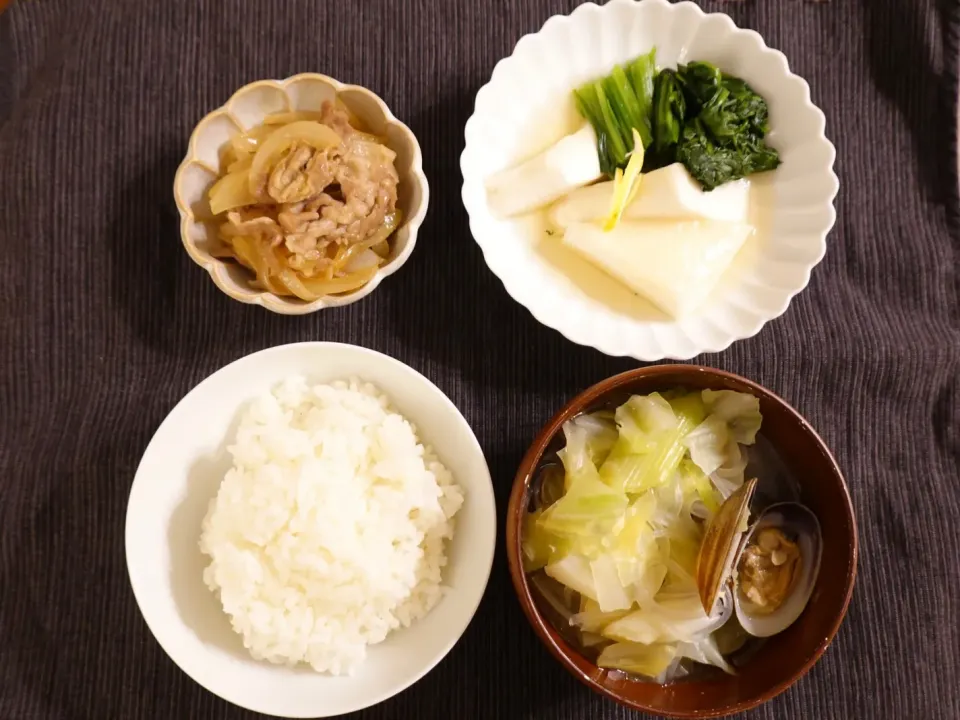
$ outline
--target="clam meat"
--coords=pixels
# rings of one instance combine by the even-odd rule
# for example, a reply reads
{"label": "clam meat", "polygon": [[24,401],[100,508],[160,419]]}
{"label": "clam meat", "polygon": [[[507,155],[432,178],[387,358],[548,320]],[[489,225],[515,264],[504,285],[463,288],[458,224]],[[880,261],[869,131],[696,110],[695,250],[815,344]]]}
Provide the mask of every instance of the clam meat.
{"label": "clam meat", "polygon": [[737,560],[734,580],[734,601],[738,619],[747,632],[756,637],[770,637],[789,627],[803,612],[812,594],[819,570],[822,551],[822,538],[819,523],[815,515],[806,507],[797,503],[781,503],[769,507],[763,512],[747,534]]}
{"label": "clam meat", "polygon": [[791,502],[774,504],[765,509],[753,523],[749,524],[749,507],[757,482],[752,479],[731,495],[714,515],[705,532],[697,558],[696,583],[704,611],[711,616],[719,596],[727,589],[732,590],[736,619],[745,632],[754,637],[769,637],[787,628],[800,616],[809,600],[816,582],[822,551],[822,536],[816,516],[806,506]]}

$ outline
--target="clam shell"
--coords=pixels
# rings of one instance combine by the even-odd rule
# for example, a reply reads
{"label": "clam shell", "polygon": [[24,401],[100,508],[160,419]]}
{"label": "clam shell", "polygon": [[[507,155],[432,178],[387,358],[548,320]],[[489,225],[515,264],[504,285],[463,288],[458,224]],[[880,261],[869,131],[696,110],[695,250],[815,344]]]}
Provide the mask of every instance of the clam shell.
{"label": "clam shell", "polygon": [[722,587],[715,605],[713,609],[715,611],[710,616],[712,621],[708,628],[708,632],[714,632],[722,627],[735,617],[736,613],[733,595],[733,591],[729,583]]}
{"label": "clam shell", "polygon": [[731,494],[714,515],[707,527],[698,554],[696,566],[696,582],[700,599],[705,612],[710,616],[726,580],[730,578],[738,552],[746,521],[749,515],[749,506],[757,485],[757,479],[751,479]]}
{"label": "clam shell", "polygon": [[548,507],[561,498],[564,493],[565,470],[558,458],[542,465],[538,471],[537,480],[537,507],[544,508]]}
{"label": "clam shell", "polygon": [[819,521],[812,511],[798,503],[780,503],[771,506],[764,511],[750,529],[737,556],[737,566],[741,554],[759,530],[766,527],[777,527],[797,543],[801,554],[800,576],[795,580],[792,591],[778,609],[768,614],[760,614],[751,611],[751,604],[739,591],[739,578],[734,576],[734,605],[739,622],[750,635],[757,637],[768,637],[783,631],[799,618],[811,597],[819,571],[823,544]]}

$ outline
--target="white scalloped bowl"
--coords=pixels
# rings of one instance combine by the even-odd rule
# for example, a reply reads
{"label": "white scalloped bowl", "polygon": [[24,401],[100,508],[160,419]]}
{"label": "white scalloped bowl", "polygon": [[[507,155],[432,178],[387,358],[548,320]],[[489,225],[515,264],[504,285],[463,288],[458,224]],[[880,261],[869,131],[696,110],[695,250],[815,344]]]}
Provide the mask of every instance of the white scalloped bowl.
{"label": "white scalloped bowl", "polygon": [[[792,298],[807,286],[811,272],[826,252],[826,237],[836,219],[833,203],[840,183],[833,171],[835,149],[825,136],[825,117],[811,101],[807,82],[790,72],[784,54],[767,47],[758,33],[738,28],[726,14],[706,14],[692,2],[669,3],[664,0],[613,0],[606,5],[582,4],[568,16],[550,17],[539,32],[520,38],[512,55],[498,62],[488,83],[477,93],[475,111],[465,126],[466,147],[461,157],[463,201],[470,218],[470,229],[487,262],[512,297],[527,308],[537,320],[576,342],[615,356],[631,356],[639,360],[688,359],[705,352],[720,352],[737,340],[755,335],[767,322],[783,314]],[[504,220],[494,217],[487,204],[485,179],[541,150],[583,123],[575,111],[571,91],[581,83],[605,75],[612,67],[648,51],[656,45],[658,66],[670,66],[695,60],[708,61],[745,80],[768,101],[770,117],[769,143],[780,152],[782,164],[776,171],[753,178],[751,205],[762,222],[697,314],[673,321],[616,281],[577,258],[548,237],[536,216]]]}
{"label": "white scalloped bowl", "polygon": [[[408,259],[414,248],[418,231],[427,211],[429,190],[422,166],[422,154],[418,141],[410,129],[393,115],[382,99],[363,87],[343,84],[325,75],[305,72],[282,81],[263,80],[241,87],[226,103],[203,118],[191,135],[187,155],[177,171],[174,183],[174,195],[181,219],[181,239],[190,257],[208,272],[216,285],[231,298],[283,314],[298,315],[352,303],[371,293],[385,277],[397,271]],[[220,245],[207,197],[208,191],[220,173],[220,150],[233,134],[260,124],[268,114],[291,111],[319,111],[324,101],[340,99],[364,124],[369,131],[386,138],[386,143],[397,155],[395,162],[399,176],[398,201],[404,220],[391,238],[391,253],[377,273],[366,285],[350,293],[327,296],[311,302],[258,290],[250,286],[251,272],[237,264],[214,257],[212,251]]]}

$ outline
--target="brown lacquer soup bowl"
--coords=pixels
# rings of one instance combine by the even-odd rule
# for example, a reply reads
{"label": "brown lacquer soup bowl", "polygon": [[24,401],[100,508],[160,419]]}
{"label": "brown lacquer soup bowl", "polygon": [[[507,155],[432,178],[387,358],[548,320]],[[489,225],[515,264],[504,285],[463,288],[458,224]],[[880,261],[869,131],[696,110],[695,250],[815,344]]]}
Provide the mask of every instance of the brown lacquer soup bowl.
{"label": "brown lacquer soup bowl", "polygon": [[[595,691],[630,708],[676,718],[712,718],[747,710],[775,697],[808,672],[830,645],[843,620],[852,594],[857,569],[858,543],[854,514],[846,483],[832,454],[810,424],[784,400],[750,380],[715,369],[688,365],[664,365],[637,369],[606,379],[575,397],[546,425],[526,454],[517,473],[510,498],[507,519],[507,550],[511,575],[520,603],[532,626],[551,654],[571,673]],[[701,390],[731,390],[757,397],[762,420],[755,447],[768,451],[790,482],[796,503],[805,506],[817,519],[822,550],[807,599],[798,617],[774,636],[750,640],[750,652],[743,650],[730,661],[731,673],[698,664],[684,676],[661,683],[630,672],[599,667],[596,647],[591,646],[581,628],[571,628],[569,616],[557,611],[557,602],[545,596],[535,574],[525,570],[524,534],[529,526],[529,514],[542,500],[545,468],[559,468],[556,452],[565,446],[563,424],[577,415],[615,408],[634,395]],[[744,476],[749,478],[755,469],[752,458]],[[743,587],[728,579],[730,590]]]}

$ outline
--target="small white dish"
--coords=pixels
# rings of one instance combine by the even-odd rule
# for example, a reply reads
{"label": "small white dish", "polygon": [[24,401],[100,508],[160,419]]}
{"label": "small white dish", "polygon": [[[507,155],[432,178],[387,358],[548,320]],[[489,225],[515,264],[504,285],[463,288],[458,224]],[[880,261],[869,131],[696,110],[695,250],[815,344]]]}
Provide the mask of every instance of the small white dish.
{"label": "small white dish", "polygon": [[[167,416],[145,451],[132,485],[126,517],[125,541],[127,564],[133,591],[147,625],[169,657],[196,682],[223,699],[250,710],[289,718],[326,717],[361,710],[401,692],[433,668],[457,642],[477,609],[489,577],[496,540],[495,502],[490,474],[481,449],[465,419],[447,397],[427,379],[399,361],[368,349],[342,344],[317,342],[279,346],[249,355],[217,371],[192,390]],[[447,549],[448,564],[442,572],[446,595],[426,617],[389,635],[384,642],[370,647],[367,658],[353,677],[319,675],[306,666],[291,668],[252,659],[232,629],[217,597],[205,585],[201,574],[208,561],[198,548],[202,519],[232,461],[225,447],[231,442],[244,403],[295,373],[319,384],[353,376],[375,384],[416,427],[422,440],[433,448],[464,491],[465,501],[455,519],[455,534]]]}
{"label": "small white dish", "polygon": [[[671,3],[664,0],[614,0],[604,5],[583,3],[568,16],[554,16],[536,33],[520,38],[512,54],[498,63],[489,82],[477,93],[475,111],[465,128],[466,147],[461,157],[463,201],[469,215],[471,231],[491,270],[501,279],[508,293],[538,320],[576,342],[615,356],[631,356],[639,360],[688,359],[701,353],[722,351],[736,340],[753,336],[769,321],[783,314],[792,298],[807,286],[811,272],[825,254],[827,235],[836,219],[833,201],[840,185],[833,171],[835,149],[825,136],[825,116],[811,101],[807,82],[790,72],[785,55],[768,47],[756,32],[738,28],[726,14],[704,12],[692,2]],[[537,215],[505,220],[496,218],[488,207],[485,182],[491,175],[537,153],[584,123],[574,108],[572,90],[580,84],[607,74],[613,66],[648,52],[655,45],[658,65],[666,67],[695,60],[710,61],[724,71],[742,78],[767,100],[770,112],[769,143],[780,152],[782,164],[775,172],[753,177],[758,216],[763,222],[698,312],[680,320],[670,319],[631,291],[551,240]]]}
{"label": "small white dish", "polygon": [[[343,84],[332,78],[316,73],[303,73],[281,81],[263,80],[249,84],[236,91],[226,104],[210,113],[199,122],[190,137],[187,155],[178,169],[174,182],[174,195],[181,219],[181,239],[191,259],[206,270],[218,288],[235,300],[261,306],[275,313],[297,315],[353,303],[373,292],[383,279],[395,272],[407,261],[415,246],[418,231],[427,211],[430,190],[423,171],[421,149],[413,132],[393,115],[383,100],[366,88]],[[220,149],[235,134],[261,124],[268,114],[297,111],[319,111],[326,100],[338,99],[364,123],[365,129],[386,139],[386,144],[397,154],[395,165],[399,175],[397,207],[403,212],[403,220],[390,241],[391,253],[377,273],[366,285],[352,292],[324,297],[311,302],[258,290],[250,287],[251,273],[237,264],[217,258],[215,251],[220,245],[208,200],[208,192],[221,171]]]}

